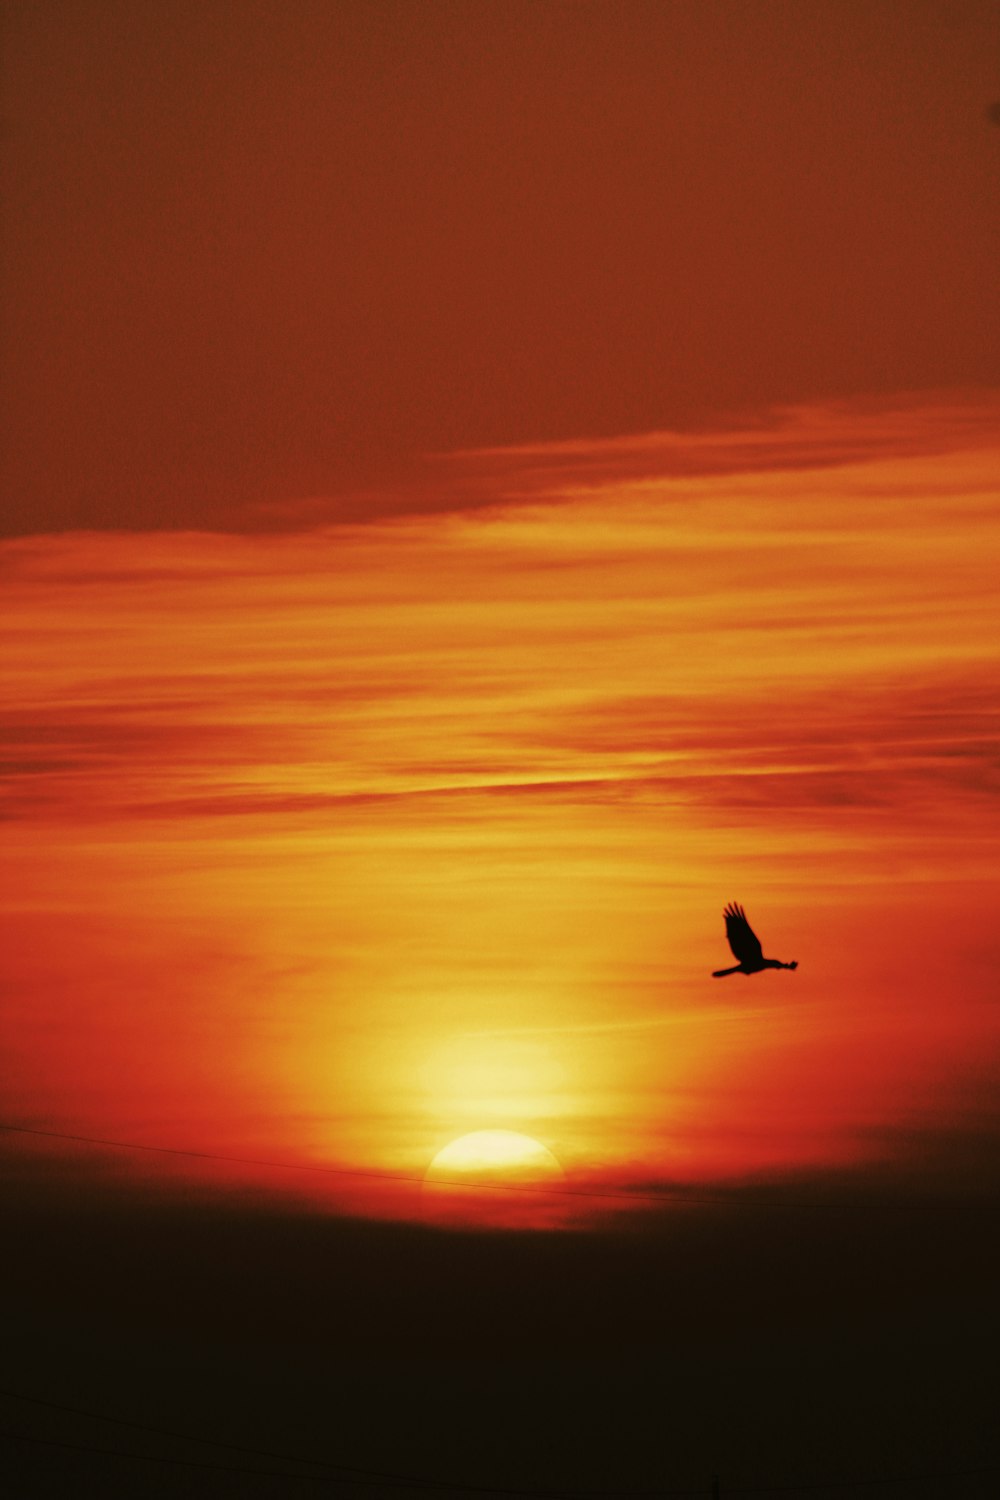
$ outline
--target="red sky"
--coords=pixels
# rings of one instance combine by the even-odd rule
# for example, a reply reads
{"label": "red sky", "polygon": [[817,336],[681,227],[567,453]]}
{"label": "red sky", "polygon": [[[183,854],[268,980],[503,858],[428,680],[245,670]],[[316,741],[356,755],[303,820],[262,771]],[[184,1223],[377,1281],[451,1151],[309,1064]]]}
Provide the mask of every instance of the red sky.
{"label": "red sky", "polygon": [[[5,15],[5,566],[9,640],[3,663],[10,801],[5,1011],[13,1124],[419,1177],[436,1151],[466,1130],[519,1129],[546,1143],[580,1183],[699,1182],[924,1160],[981,1186],[972,1139],[995,1132],[995,787],[998,151],[987,107],[1000,88],[995,4],[577,3],[109,4],[12,4]],[[795,974],[712,982],[726,958],[721,909],[744,902],[772,954],[800,960]],[[389,1200],[374,1187],[347,1197],[378,1213]]]}

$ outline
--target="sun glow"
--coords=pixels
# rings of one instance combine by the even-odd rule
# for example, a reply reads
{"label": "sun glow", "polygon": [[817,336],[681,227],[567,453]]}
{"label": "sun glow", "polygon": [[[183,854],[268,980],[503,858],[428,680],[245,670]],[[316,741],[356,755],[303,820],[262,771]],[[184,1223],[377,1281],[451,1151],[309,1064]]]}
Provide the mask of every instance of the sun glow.
{"label": "sun glow", "polygon": [[[455,1122],[471,1118],[502,1120],[550,1117],[567,1111],[565,1069],[545,1044],[526,1037],[462,1036],[441,1045],[421,1068],[420,1077],[429,1108],[435,1115],[443,1111]],[[511,1135],[511,1130],[487,1132],[498,1136]]]}

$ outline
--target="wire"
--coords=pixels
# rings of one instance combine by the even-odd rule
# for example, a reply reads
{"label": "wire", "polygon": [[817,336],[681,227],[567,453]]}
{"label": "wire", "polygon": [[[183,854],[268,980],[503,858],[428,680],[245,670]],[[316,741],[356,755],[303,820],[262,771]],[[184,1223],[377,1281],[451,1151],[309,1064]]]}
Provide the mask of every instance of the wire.
{"label": "wire", "polygon": [[852,1489],[901,1484],[932,1484],[947,1480],[975,1478],[1000,1473],[1000,1466],[994,1465],[970,1470],[955,1470],[922,1475],[881,1476],[847,1480],[823,1480],[748,1487],[726,1486],[724,1495],[740,1495],[767,1494],[835,1489]]}
{"label": "wire", "polygon": [[[46,1130],[0,1122],[0,1130],[9,1132],[123,1149],[256,1166],[274,1169],[313,1172],[336,1176],[395,1182],[425,1186],[425,1176],[353,1168],[331,1167],[318,1164],[268,1160],[87,1136]],[[493,1182],[472,1183],[435,1177],[432,1186],[475,1192],[487,1191],[522,1193],[529,1192],[541,1194],[606,1199],[624,1199],[662,1203],[671,1201],[667,1194],[646,1194],[609,1190],[578,1189],[534,1184],[517,1184]],[[716,1202],[721,1200],[704,1198],[684,1201]]]}
{"label": "wire", "polygon": [[[753,1198],[742,1194],[729,1196],[694,1193],[672,1188],[661,1193],[608,1189],[591,1189],[532,1184],[489,1182],[470,1183],[435,1176],[430,1186],[477,1193],[487,1191],[600,1200],[654,1203],[661,1205],[685,1203],[716,1207],[745,1206],[774,1209],[801,1208],[840,1211],[852,1209],[870,1210],[877,1207],[902,1210],[942,1207],[950,1211],[969,1207],[996,1212],[1000,1209],[1000,1199],[952,1200],[847,1201],[839,1199],[821,1200]],[[283,1170],[319,1173],[332,1176],[400,1183],[423,1187],[428,1183],[424,1176],[345,1167],[333,1167],[310,1163],[279,1161],[110,1139],[24,1126],[0,1121],[0,1131],[127,1150]]]}
{"label": "wire", "polygon": [[[33,1436],[0,1428],[0,1437],[41,1446],[190,1468],[206,1471],[256,1477],[273,1477],[325,1484],[358,1485],[360,1481],[341,1475],[298,1474],[287,1470],[271,1470],[242,1467],[162,1455],[143,1454],[128,1450]],[[597,1491],[526,1490],[520,1488],[428,1480],[399,1481],[389,1478],[378,1481],[384,1488],[457,1491],[461,1493],[521,1497],[525,1500],[594,1500],[598,1497],[638,1496],[675,1497],[704,1496],[704,1487],[672,1490],[639,1491],[619,1490]],[[298,1463],[313,1463],[313,1460],[292,1459]]]}
{"label": "wire", "polygon": [[344,1479],[347,1483],[381,1484],[386,1482],[419,1489],[456,1490],[465,1493],[496,1493],[532,1497],[536,1500],[551,1497],[563,1500],[612,1495],[649,1496],[701,1494],[702,1490],[648,1491],[563,1491],[528,1489],[499,1489],[478,1484],[376,1470],[331,1460],[263,1449],[141,1422],[39,1397],[0,1387],[0,1397],[164,1437],[222,1448],[235,1452],[290,1463],[330,1468],[341,1472],[329,1478],[351,1475],[364,1476],[358,1480]]}
{"label": "wire", "polygon": [[[0,1436],[49,1448],[65,1448],[88,1454],[103,1454],[118,1458],[137,1458],[145,1463],[179,1464],[194,1469],[278,1479],[303,1479],[321,1484],[387,1485],[402,1490],[433,1490],[497,1496],[519,1496],[529,1500],[599,1500],[603,1497],[627,1496],[634,1500],[659,1497],[704,1496],[705,1486],[683,1490],[533,1490],[499,1485],[484,1485],[364,1469],[323,1458],[308,1458],[206,1437],[97,1412],[0,1388],[0,1396],[99,1422],[104,1422],[190,1443],[198,1443],[256,1457],[341,1471],[335,1475],[295,1475],[287,1470],[247,1469],[184,1458],[170,1458],[81,1443],[70,1443],[0,1429]],[[731,1496],[800,1493],[805,1490],[866,1490],[884,1485],[936,1484],[944,1479],[977,1479],[1000,1472],[1000,1463],[976,1469],[954,1469],[935,1475],[880,1475],[865,1479],[828,1479],[773,1485],[727,1485],[725,1493]],[[349,1475],[365,1476],[352,1480]]]}
{"label": "wire", "polygon": [[[272,1477],[324,1484],[358,1485],[358,1481],[342,1475],[297,1474],[287,1470],[272,1470],[242,1467],[162,1455],[141,1454],[133,1451],[54,1439],[47,1439],[0,1429],[0,1436],[35,1445],[137,1460],[141,1462],[177,1466],[219,1473],[228,1473],[254,1477]],[[530,1496],[532,1500],[579,1500],[575,1493],[560,1491],[522,1490],[511,1488],[429,1482],[410,1483],[387,1480],[378,1481],[383,1487],[456,1490],[461,1492],[508,1496]],[[312,1460],[294,1460],[307,1463]],[[689,1491],[681,1493],[702,1493]]]}
{"label": "wire", "polygon": [[[218,1475],[243,1475],[255,1479],[300,1479],[308,1484],[358,1485],[358,1481],[339,1475],[296,1475],[285,1469],[240,1469],[234,1464],[208,1464],[194,1458],[170,1458],[160,1454],[138,1454],[125,1448],[100,1448],[94,1443],[68,1443],[53,1437],[37,1437],[0,1428],[0,1435],[17,1443],[31,1443],[38,1448],[60,1448],[78,1454],[99,1454],[106,1458],[132,1458],[143,1464],[168,1464],[185,1469],[200,1469]],[[816,1490],[869,1490],[880,1485],[928,1485],[956,1479],[980,1479],[1000,1472],[1000,1466],[994,1464],[986,1469],[953,1469],[934,1475],[907,1475],[875,1476],[869,1479],[825,1479],[777,1485],[726,1485],[726,1496],[759,1496]],[[665,1500],[685,1496],[704,1496],[705,1485],[685,1490],[519,1490],[498,1485],[469,1485],[435,1481],[398,1482],[389,1480],[380,1482],[398,1490],[458,1490],[465,1494],[526,1497],[530,1500],[590,1500],[594,1497],[661,1497]],[[308,1457],[293,1463],[314,1463]]]}
{"label": "wire", "polygon": [[295,1474],[287,1470],[253,1469],[170,1456],[142,1454],[133,1451],[34,1436],[0,1428],[0,1436],[16,1441],[29,1443],[38,1446],[130,1459],[148,1463],[164,1464],[220,1473],[228,1473],[259,1477],[276,1477],[323,1483],[352,1483],[351,1480],[332,1475]]}
{"label": "wire", "polygon": [[[408,1476],[367,1469],[330,1460],[313,1458],[274,1450],[266,1450],[218,1439],[158,1426],[66,1404],[0,1387],[0,1396],[49,1409],[182,1441],[204,1444],[258,1457],[300,1464],[309,1464],[364,1476],[375,1481],[398,1480],[405,1482],[419,1482]],[[442,1487],[449,1487],[448,1482],[442,1482]]]}

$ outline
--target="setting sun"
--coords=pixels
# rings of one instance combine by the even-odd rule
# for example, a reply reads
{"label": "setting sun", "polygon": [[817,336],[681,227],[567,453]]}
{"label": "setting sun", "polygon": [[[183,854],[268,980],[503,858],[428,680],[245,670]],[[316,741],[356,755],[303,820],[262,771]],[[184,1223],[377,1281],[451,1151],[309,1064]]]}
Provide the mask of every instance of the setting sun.
{"label": "setting sun", "polygon": [[479,1180],[495,1175],[502,1175],[518,1182],[564,1175],[555,1155],[533,1137],[507,1130],[484,1130],[467,1134],[457,1139],[437,1153],[428,1170],[428,1177],[467,1175]]}
{"label": "setting sun", "polygon": [[425,1175],[422,1204],[425,1221],[439,1225],[515,1229],[545,1229],[558,1227],[567,1221],[567,1204],[558,1194],[565,1177],[561,1164],[551,1150],[531,1136],[508,1130],[480,1130],[458,1137],[436,1154]]}

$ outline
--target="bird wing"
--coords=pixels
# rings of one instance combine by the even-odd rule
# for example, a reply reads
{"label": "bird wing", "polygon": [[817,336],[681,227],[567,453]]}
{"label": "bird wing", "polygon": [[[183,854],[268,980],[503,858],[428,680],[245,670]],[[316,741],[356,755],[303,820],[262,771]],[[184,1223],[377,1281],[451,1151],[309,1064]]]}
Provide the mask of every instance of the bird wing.
{"label": "bird wing", "polygon": [[750,963],[759,962],[763,957],[761,944],[751,928],[742,907],[732,902],[724,911],[727,939],[734,956],[742,963]]}

